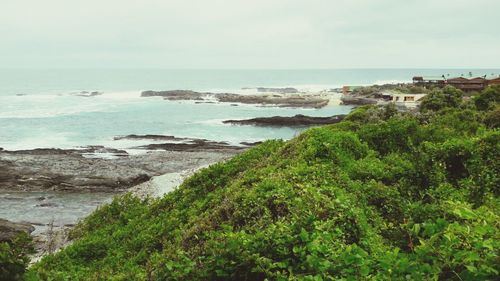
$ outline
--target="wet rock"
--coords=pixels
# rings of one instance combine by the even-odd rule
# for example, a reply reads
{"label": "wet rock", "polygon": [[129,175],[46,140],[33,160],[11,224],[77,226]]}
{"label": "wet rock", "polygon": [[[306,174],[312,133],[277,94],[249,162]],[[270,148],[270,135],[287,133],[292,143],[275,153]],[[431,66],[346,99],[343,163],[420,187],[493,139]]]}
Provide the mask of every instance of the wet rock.
{"label": "wet rock", "polygon": [[12,222],[4,219],[0,219],[0,242],[3,242],[10,241],[16,237],[16,236],[22,232],[24,232],[28,234],[31,234],[35,229],[31,224],[27,223]]}
{"label": "wet rock", "polygon": [[190,138],[181,138],[173,136],[165,135],[137,135],[134,134],[125,136],[120,136],[113,138],[116,140],[128,139],[129,140],[143,140],[166,141],[172,141],[174,142],[162,143],[155,143],[147,145],[137,147],[135,148],[141,149],[156,150],[179,151],[188,151],[190,152],[195,151],[224,150],[228,149],[239,150],[243,149],[243,147],[237,146],[233,146],[226,142],[220,142],[212,141],[204,139]]}
{"label": "wet rock", "polygon": [[223,150],[231,149],[229,150],[240,150],[245,149],[244,147],[234,146],[229,145],[227,142],[218,142],[210,141],[202,139],[192,139],[182,143],[173,143],[151,144],[148,145],[137,147],[141,149],[156,150],[179,151],[190,151],[188,152],[197,151]]}
{"label": "wet rock", "polygon": [[222,122],[226,124],[243,125],[266,126],[283,127],[291,127],[308,126],[319,125],[334,124],[340,122],[346,115],[337,115],[329,117],[313,117],[302,115],[296,115],[292,117],[280,117],[282,116],[266,117],[256,118],[244,120],[227,120]]}
{"label": "wet rock", "polygon": [[103,94],[103,92],[95,91],[90,92],[88,91],[82,91],[76,94],[75,95],[75,96],[86,97],[93,97],[98,96]]}
{"label": "wet rock", "polygon": [[143,140],[164,141],[181,141],[188,140],[188,138],[179,138],[174,136],[166,135],[152,135],[154,134],[140,135],[133,134],[129,135],[123,136],[118,136],[114,137],[114,140]]}
{"label": "wet rock", "polygon": [[35,206],[37,207],[57,207],[58,205],[54,203],[48,202],[46,203],[42,203]]}

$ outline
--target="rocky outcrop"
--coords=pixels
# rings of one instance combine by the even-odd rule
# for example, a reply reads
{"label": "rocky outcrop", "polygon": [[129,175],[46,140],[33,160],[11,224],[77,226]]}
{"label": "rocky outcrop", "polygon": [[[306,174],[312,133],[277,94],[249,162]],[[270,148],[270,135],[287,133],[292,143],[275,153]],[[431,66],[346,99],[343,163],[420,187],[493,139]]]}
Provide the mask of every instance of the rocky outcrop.
{"label": "rocky outcrop", "polygon": [[228,149],[235,150],[241,150],[246,149],[246,147],[236,146],[232,146],[225,142],[216,142],[204,140],[193,140],[195,141],[190,141],[182,143],[173,143],[151,144],[147,145],[138,147],[138,148],[152,150],[156,150],[179,151],[186,151],[191,152],[196,151],[219,150],[224,150]]}
{"label": "rocky outcrop", "polygon": [[207,93],[201,93],[193,91],[187,90],[172,90],[168,91],[143,91],[141,94],[142,97],[149,97],[158,96],[162,97],[167,100],[204,100],[205,95],[206,96],[211,94]]}
{"label": "rocky outcrop", "polygon": [[74,95],[77,95],[75,96],[86,97],[93,97],[98,96],[103,94],[102,92],[94,91],[91,92],[87,91],[82,91],[80,92]]}
{"label": "rocky outcrop", "polygon": [[257,90],[259,92],[270,93],[268,92],[275,93],[289,94],[292,93],[299,93],[299,91],[295,88],[288,87],[284,88],[274,88],[258,87]]}
{"label": "rocky outcrop", "polygon": [[378,99],[359,96],[351,96],[345,95],[341,97],[341,101],[343,105],[365,105],[376,104],[378,103]]}
{"label": "rocky outcrop", "polygon": [[118,136],[114,137],[114,140],[121,140],[125,139],[130,140],[144,140],[163,141],[183,141],[190,140],[190,138],[181,138],[173,136],[165,135],[155,135],[151,134],[143,135],[129,134],[131,135],[122,136]]}
{"label": "rocky outcrop", "polygon": [[[155,176],[225,159],[241,151],[244,147],[234,147],[224,143],[220,143],[203,140],[197,141],[186,141],[179,143],[153,144],[139,148],[154,150],[167,150],[135,155],[129,155],[125,152],[116,157],[108,158],[90,157],[86,154],[93,150],[82,150],[41,149],[18,151],[0,151],[0,187],[4,189],[21,191],[52,190],[80,191],[84,190],[108,192],[115,192],[125,190],[130,187],[146,181]],[[167,140],[172,138],[168,136],[163,137]]]}
{"label": "rocky outcrop", "polygon": [[242,125],[267,126],[280,127],[293,127],[308,126],[319,125],[334,124],[340,122],[346,115],[337,115],[329,117],[314,117],[302,115],[297,115],[290,117],[284,117],[280,116],[268,117],[255,118],[243,120],[227,120],[222,122],[227,124]]}
{"label": "rocky outcrop", "polygon": [[145,91],[140,95],[143,97],[151,97],[158,96],[162,97],[166,100],[176,101],[185,100],[193,100],[202,103],[199,101],[208,102],[213,102],[213,100],[224,103],[231,103],[231,105],[238,105],[235,103],[251,104],[269,106],[307,108],[321,108],[325,106],[329,103],[329,99],[317,94],[300,94],[295,88],[257,88],[264,92],[269,92],[274,91],[273,94],[242,95],[229,93],[204,93],[187,90],[159,91]]}
{"label": "rocky outcrop", "polygon": [[325,106],[329,103],[329,99],[324,98],[317,95],[301,95],[297,94],[283,95],[249,95],[227,94],[216,94],[216,99],[221,102],[235,103],[252,104],[256,104],[270,106],[288,107],[305,108],[321,108]]}
{"label": "rocky outcrop", "polygon": [[27,223],[19,223],[13,222],[3,219],[0,218],[0,242],[5,242],[13,240],[16,236],[23,232],[28,233],[26,234],[31,234],[35,229],[31,224]]}
{"label": "rocky outcrop", "polygon": [[185,151],[189,152],[198,151],[226,150],[241,150],[247,148],[243,146],[233,146],[226,142],[220,142],[212,141],[204,139],[190,138],[181,138],[173,136],[161,135],[128,135],[126,136],[120,136],[113,138],[116,140],[128,139],[131,140],[143,140],[166,141],[171,141],[164,143],[155,143],[137,147],[135,147],[139,149],[156,150],[179,151]]}

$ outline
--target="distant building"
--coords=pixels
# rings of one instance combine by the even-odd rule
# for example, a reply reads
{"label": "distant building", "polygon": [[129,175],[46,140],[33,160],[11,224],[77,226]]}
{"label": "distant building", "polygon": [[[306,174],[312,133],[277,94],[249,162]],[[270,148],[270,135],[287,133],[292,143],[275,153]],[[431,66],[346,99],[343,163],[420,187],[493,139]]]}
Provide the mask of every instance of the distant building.
{"label": "distant building", "polygon": [[428,87],[443,87],[449,85],[459,89],[465,92],[481,91],[489,85],[496,85],[500,84],[500,77],[492,79],[487,79],[484,77],[479,77],[468,79],[463,77],[459,77],[447,79],[443,76],[439,78],[437,77],[430,77],[414,76],[413,79],[413,83],[415,86]]}
{"label": "distant building", "polygon": [[459,78],[453,78],[446,80],[446,84],[452,86],[461,90],[465,92],[480,91],[484,89],[488,86],[488,80],[484,79],[485,78],[480,77],[469,79],[461,77],[457,77]]}
{"label": "distant building", "polygon": [[500,85],[500,77],[499,77],[492,79],[488,80],[488,85]]}
{"label": "distant building", "polygon": [[414,108],[419,104],[419,100],[427,95],[425,94],[414,94],[398,93],[394,93],[390,95],[392,96],[392,98],[391,102],[395,103],[397,106],[409,108]]}
{"label": "distant building", "polygon": [[428,77],[420,76],[417,76],[413,77],[413,84],[417,86],[425,87],[432,86],[444,86],[445,84],[445,78],[443,77]]}

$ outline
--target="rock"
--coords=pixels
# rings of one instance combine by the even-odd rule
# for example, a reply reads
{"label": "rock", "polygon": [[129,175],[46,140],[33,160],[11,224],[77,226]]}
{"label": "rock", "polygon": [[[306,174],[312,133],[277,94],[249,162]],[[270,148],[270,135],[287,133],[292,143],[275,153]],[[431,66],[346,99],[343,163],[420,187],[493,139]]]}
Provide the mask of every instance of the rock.
{"label": "rock", "polygon": [[57,207],[58,205],[54,203],[50,203],[51,202],[47,203],[42,203],[35,206],[37,207]]}
{"label": "rock", "polygon": [[0,242],[5,242],[10,241],[16,237],[16,236],[22,232],[24,232],[28,234],[31,234],[35,229],[31,224],[27,223],[18,223],[9,221],[4,219],[0,219]]}
{"label": "rock", "polygon": [[272,88],[258,87],[257,90],[259,92],[264,92],[281,93],[286,94],[295,93],[299,93],[299,91],[297,89],[289,87],[285,88]]}
{"label": "rock", "polygon": [[269,105],[283,107],[311,108],[321,108],[325,106],[329,103],[329,99],[323,98],[316,95],[298,95],[298,94],[282,96],[272,95],[249,95],[227,94],[215,94],[215,98],[220,102],[251,104]]}
{"label": "rock", "polygon": [[125,139],[130,140],[145,140],[164,141],[181,141],[188,140],[188,138],[179,138],[174,136],[164,135],[152,135],[154,134],[140,135],[132,134],[130,135],[122,136],[118,136],[114,137],[114,140],[121,140]]}
{"label": "rock", "polygon": [[91,97],[98,96],[103,94],[102,92],[94,91],[91,92],[87,91],[82,91],[79,93],[75,94],[76,96],[85,97]]}
{"label": "rock", "polygon": [[179,151],[187,151],[191,152],[196,151],[225,150],[229,149],[232,150],[241,150],[246,148],[244,147],[236,146],[232,146],[225,142],[219,142],[209,141],[201,139],[193,139],[183,143],[173,143],[153,144],[137,147],[141,149],[156,150]]}
{"label": "rock", "polygon": [[282,116],[266,117],[256,118],[244,120],[227,120],[222,122],[226,124],[245,125],[266,126],[283,127],[285,126],[290,127],[295,127],[306,126],[319,125],[334,124],[339,122],[347,115],[337,115],[329,117],[313,117],[302,115],[296,115],[292,117],[280,117]]}
{"label": "rock", "polygon": [[153,91],[149,90],[151,91],[143,91],[141,94],[142,97],[149,97],[158,96],[162,97],[167,100],[202,100],[205,98],[202,98],[208,94],[202,93],[201,93],[189,90],[182,90],[160,91]]}
{"label": "rock", "polygon": [[342,104],[345,105],[365,105],[376,104],[378,103],[377,99],[373,98],[369,98],[356,96],[345,96],[345,95],[341,97]]}
{"label": "rock", "polygon": [[256,142],[240,142],[241,145],[250,146],[255,146],[263,143],[262,141],[258,141]]}
{"label": "rock", "polygon": [[[150,179],[151,177],[206,163],[212,163],[229,157],[245,149],[245,147],[234,146],[221,142],[156,135],[129,135],[115,138],[144,139],[171,141],[174,143],[155,144],[138,148],[154,150],[155,152],[136,155],[129,155],[124,151],[98,146],[91,146],[80,149],[40,149],[16,151],[0,151],[0,188],[4,190],[27,191],[43,191],[47,190],[72,191],[120,192]],[[122,157],[88,157],[89,152],[97,154],[110,151]],[[45,203],[41,197],[41,203]]]}
{"label": "rock", "polygon": [[214,99],[220,102],[224,102],[231,103],[231,105],[239,103],[248,104],[253,104],[284,107],[311,108],[321,108],[325,106],[329,103],[329,99],[313,94],[299,94],[297,90],[293,88],[258,88],[265,92],[275,90],[281,94],[286,93],[286,95],[270,95],[266,94],[246,95],[242,95],[230,93],[204,93],[187,90],[159,91],[145,91],[141,93],[141,97],[151,97],[158,96],[162,97],[166,100],[176,101],[187,100],[203,101],[207,99],[209,103]]}

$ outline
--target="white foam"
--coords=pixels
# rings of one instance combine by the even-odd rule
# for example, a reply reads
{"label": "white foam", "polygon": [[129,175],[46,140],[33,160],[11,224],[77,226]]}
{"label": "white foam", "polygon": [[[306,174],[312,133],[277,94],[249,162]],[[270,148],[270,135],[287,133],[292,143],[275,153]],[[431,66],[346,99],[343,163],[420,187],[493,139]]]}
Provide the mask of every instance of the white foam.
{"label": "white foam", "polygon": [[147,99],[140,99],[140,92],[133,91],[127,92],[118,92],[104,93],[100,95],[89,97],[84,97],[76,95],[81,92],[58,93],[60,94],[42,94],[18,96],[0,96],[0,118],[46,118],[94,112],[108,112],[113,111],[116,107],[131,103],[148,102]]}

